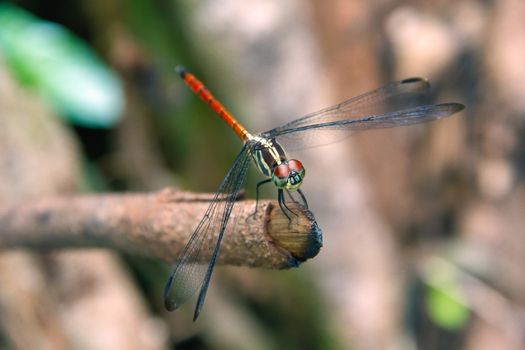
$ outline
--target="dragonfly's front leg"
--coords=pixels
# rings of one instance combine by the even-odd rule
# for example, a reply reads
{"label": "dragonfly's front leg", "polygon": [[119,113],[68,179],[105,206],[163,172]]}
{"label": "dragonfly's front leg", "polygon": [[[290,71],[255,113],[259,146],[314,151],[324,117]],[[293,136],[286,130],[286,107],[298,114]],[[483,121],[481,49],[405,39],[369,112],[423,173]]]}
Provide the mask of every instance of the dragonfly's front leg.
{"label": "dragonfly's front leg", "polygon": [[297,191],[299,194],[303,202],[304,207],[307,209],[308,209],[308,204],[306,198],[304,194],[301,190],[302,189],[297,189]]}
{"label": "dragonfly's front leg", "polygon": [[256,188],[256,201],[255,210],[250,216],[252,217],[256,215],[258,210],[259,193],[260,187],[260,186],[265,184],[271,182],[271,179],[266,179],[257,183]]}
{"label": "dragonfly's front leg", "polygon": [[296,190],[300,193],[299,194],[301,199],[300,201],[295,198],[292,194],[291,191],[286,191],[290,199],[297,205],[306,209],[308,209],[308,204],[305,196],[303,192],[299,189]]}
{"label": "dragonfly's front leg", "polygon": [[282,212],[288,218],[289,222],[290,225],[291,221],[291,217],[288,215],[287,211],[291,213],[296,216],[298,216],[298,214],[297,214],[287,206],[285,200],[284,193],[283,189],[278,189],[278,202]]}

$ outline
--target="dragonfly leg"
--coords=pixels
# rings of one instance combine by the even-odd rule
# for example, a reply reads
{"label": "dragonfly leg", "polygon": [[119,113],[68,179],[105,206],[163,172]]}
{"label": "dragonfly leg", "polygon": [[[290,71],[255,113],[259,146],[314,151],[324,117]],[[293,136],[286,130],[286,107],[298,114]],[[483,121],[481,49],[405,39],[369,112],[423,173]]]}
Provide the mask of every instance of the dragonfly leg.
{"label": "dragonfly leg", "polygon": [[291,219],[286,210],[287,208],[289,211],[289,208],[285,205],[284,200],[284,194],[282,189],[278,189],[278,201],[280,208],[284,215],[288,218],[289,224],[291,223]]}
{"label": "dragonfly leg", "polygon": [[250,216],[255,216],[257,212],[258,209],[259,193],[260,186],[265,184],[271,182],[271,179],[266,179],[257,183],[256,188],[256,204],[254,213]]}
{"label": "dragonfly leg", "polygon": [[[296,213],[288,207],[285,200],[284,191],[281,189],[279,189],[278,192],[278,199],[280,207],[284,214],[288,217],[289,221],[290,222],[291,222],[291,218],[290,217],[287,213],[288,212],[296,216],[298,216],[298,214]],[[292,198],[293,201],[295,202],[296,201]],[[287,191],[289,195],[291,194]]]}
{"label": "dragonfly leg", "polygon": [[[283,203],[282,201],[284,207],[291,213],[296,216],[298,216],[298,214],[296,213],[287,206],[284,195],[284,193],[282,197],[283,201]],[[294,201],[295,203],[295,200]]]}
{"label": "dragonfly leg", "polygon": [[287,191],[287,193],[289,197],[293,202],[299,206],[306,207],[304,208],[308,209],[308,204],[305,196],[303,192],[299,189],[296,191],[298,191],[301,199],[300,201],[295,198],[290,191]]}
{"label": "dragonfly leg", "polygon": [[297,189],[297,191],[299,194],[303,202],[304,208],[305,206],[307,210],[308,208],[308,204],[306,198],[304,194],[301,190],[302,189]]}

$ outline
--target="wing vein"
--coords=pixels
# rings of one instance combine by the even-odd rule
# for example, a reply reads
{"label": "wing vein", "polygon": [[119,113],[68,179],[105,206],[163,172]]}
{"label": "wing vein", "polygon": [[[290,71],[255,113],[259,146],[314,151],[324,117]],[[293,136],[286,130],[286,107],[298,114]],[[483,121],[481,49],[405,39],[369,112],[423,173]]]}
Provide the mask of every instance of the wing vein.
{"label": "wing vein", "polygon": [[237,196],[246,176],[250,158],[249,146],[245,144],[225,177],[202,219],[197,226],[174,266],[164,290],[164,299],[166,308],[171,311],[176,309],[190,298],[200,288],[199,296],[195,311],[194,319],[198,316],[203,303],[211,276],[218,254],[221,241]]}

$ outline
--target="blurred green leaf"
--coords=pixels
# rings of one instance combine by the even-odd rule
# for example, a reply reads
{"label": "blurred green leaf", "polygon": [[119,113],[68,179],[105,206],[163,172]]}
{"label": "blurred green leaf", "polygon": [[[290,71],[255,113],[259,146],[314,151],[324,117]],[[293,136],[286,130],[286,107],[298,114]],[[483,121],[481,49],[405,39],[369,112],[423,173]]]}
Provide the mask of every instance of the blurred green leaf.
{"label": "blurred green leaf", "polygon": [[85,43],[58,24],[41,20],[21,9],[5,3],[0,5],[0,52],[5,58],[14,74],[23,84],[36,90],[57,109],[60,114],[76,124],[88,127],[110,127],[120,119],[123,109],[123,94],[121,84],[117,77],[95,54]]}
{"label": "blurred green leaf", "polygon": [[459,273],[453,265],[441,259],[437,259],[432,262],[425,276],[426,288],[425,302],[428,313],[431,318],[436,324],[445,329],[452,330],[458,330],[465,327],[470,317],[470,311],[459,285]]}

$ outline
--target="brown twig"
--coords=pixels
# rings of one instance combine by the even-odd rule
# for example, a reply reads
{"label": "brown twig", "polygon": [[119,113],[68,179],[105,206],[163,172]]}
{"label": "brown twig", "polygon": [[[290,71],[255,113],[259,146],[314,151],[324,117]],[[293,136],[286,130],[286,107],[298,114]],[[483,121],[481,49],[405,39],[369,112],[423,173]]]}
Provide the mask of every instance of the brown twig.
{"label": "brown twig", "polygon": [[[143,254],[173,262],[181,251],[207,208],[212,197],[208,194],[197,194],[166,189],[160,192],[141,194],[111,194],[45,198],[21,202],[0,204],[0,249],[26,247],[39,250],[55,248],[96,246],[108,247],[127,252]],[[255,209],[255,201],[239,201],[235,206],[230,219],[235,225],[229,224],[226,230],[217,264],[238,265],[271,268],[286,268],[296,266],[301,262],[316,255],[321,247],[321,233],[311,213],[294,206],[293,210],[299,215],[292,217],[291,223],[271,201],[260,201],[257,213],[253,216]]]}

